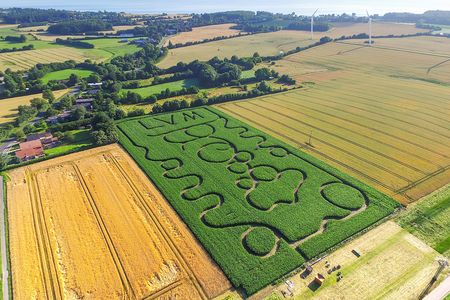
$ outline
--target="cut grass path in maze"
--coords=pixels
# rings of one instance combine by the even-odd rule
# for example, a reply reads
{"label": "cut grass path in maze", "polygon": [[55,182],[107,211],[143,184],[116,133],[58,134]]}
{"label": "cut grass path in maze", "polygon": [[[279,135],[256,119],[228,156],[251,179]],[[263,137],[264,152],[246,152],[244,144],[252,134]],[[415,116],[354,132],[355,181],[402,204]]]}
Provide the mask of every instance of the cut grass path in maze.
{"label": "cut grass path in maze", "polygon": [[242,289],[248,294],[252,294],[303,264],[392,213],[399,204],[372,188],[304,153],[213,108],[200,108],[165,114],[119,121],[120,142],[157,186],[221,267],[235,286]]}

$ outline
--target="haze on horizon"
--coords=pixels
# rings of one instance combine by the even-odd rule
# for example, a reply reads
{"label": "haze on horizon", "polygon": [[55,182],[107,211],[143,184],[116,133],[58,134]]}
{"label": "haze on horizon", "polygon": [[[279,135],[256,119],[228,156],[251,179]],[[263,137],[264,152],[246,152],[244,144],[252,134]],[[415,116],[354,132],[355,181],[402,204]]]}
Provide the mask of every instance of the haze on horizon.
{"label": "haze on horizon", "polygon": [[201,0],[187,1],[165,0],[151,0],[153,1],[139,0],[126,1],[120,0],[100,0],[96,1],[84,0],[73,1],[65,0],[3,0],[0,6],[4,8],[11,7],[23,7],[48,8],[90,11],[106,10],[111,11],[122,11],[134,13],[191,13],[212,12],[232,10],[262,10],[274,12],[305,14],[310,14],[318,7],[321,14],[336,13],[350,13],[365,14],[366,9],[373,14],[383,14],[387,12],[406,12],[421,13],[427,10],[450,10],[450,1],[446,0],[408,0],[343,0],[338,2],[330,0],[320,0],[310,1],[300,0],[296,1],[288,0],[251,0],[245,1],[235,0],[221,1]]}

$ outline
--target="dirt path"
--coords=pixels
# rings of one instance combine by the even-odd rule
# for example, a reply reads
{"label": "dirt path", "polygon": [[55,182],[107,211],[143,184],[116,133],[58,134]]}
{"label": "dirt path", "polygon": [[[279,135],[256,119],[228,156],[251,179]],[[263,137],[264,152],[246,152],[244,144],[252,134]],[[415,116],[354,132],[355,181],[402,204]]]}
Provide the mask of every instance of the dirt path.
{"label": "dirt path", "polygon": [[423,299],[426,300],[439,300],[443,299],[448,295],[450,294],[450,276],[448,276],[444,281],[429,294]]}
{"label": "dirt path", "polygon": [[5,207],[4,190],[3,177],[0,176],[0,195],[1,199],[0,208],[0,223],[1,245],[0,245],[2,268],[2,281],[3,299],[10,299],[8,281],[9,275],[8,271],[8,267],[6,241],[6,226],[5,221],[6,223],[5,216]]}

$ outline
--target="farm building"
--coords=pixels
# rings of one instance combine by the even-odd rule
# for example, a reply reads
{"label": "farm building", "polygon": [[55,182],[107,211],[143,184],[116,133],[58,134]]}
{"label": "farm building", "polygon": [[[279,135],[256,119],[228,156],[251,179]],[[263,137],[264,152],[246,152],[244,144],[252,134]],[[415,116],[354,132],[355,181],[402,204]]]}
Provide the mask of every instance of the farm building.
{"label": "farm building", "polygon": [[75,102],[76,106],[80,107],[82,106],[86,108],[87,110],[91,110],[93,107],[92,103],[93,105],[94,99],[92,98],[89,98],[85,99],[79,99],[75,100]]}
{"label": "farm building", "polygon": [[16,157],[20,159],[21,160],[25,161],[43,156],[44,154],[43,150],[44,150],[42,142],[38,139],[39,140],[33,140],[25,142],[19,144],[19,148],[20,148],[16,153]]}
{"label": "farm building", "polygon": [[320,286],[322,285],[325,279],[325,278],[322,274],[318,273],[314,279],[314,282]]}
{"label": "farm building", "polygon": [[59,120],[65,120],[69,118],[71,114],[71,112],[69,111],[65,111],[57,115],[53,116],[50,117],[46,119],[47,123],[52,124],[54,124],[58,123]]}

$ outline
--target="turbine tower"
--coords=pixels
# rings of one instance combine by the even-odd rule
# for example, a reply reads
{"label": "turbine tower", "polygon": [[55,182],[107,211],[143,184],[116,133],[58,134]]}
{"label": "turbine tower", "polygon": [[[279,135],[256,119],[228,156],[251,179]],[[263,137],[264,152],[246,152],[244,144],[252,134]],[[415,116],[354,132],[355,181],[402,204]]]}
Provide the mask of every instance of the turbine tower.
{"label": "turbine tower", "polygon": [[372,19],[370,15],[366,9],[366,11],[369,21],[369,46],[373,45],[372,44]]}
{"label": "turbine tower", "polygon": [[319,9],[316,9],[316,10],[311,17],[311,39],[314,39],[314,19],[315,15]]}

